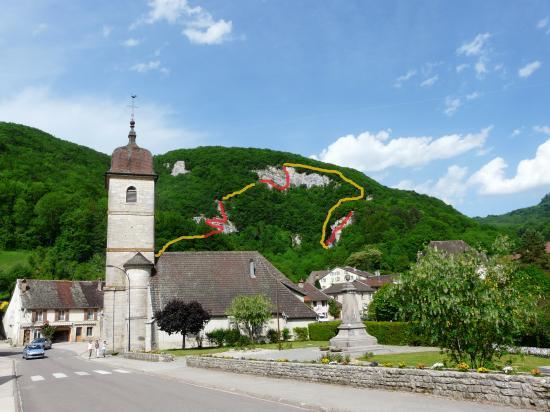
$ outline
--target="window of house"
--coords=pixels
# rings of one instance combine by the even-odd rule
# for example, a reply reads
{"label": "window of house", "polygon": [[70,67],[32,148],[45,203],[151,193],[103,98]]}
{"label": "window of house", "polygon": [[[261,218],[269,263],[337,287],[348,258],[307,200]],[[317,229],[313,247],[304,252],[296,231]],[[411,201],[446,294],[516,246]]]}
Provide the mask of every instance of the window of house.
{"label": "window of house", "polygon": [[137,191],[135,187],[133,186],[131,186],[127,188],[126,195],[126,202],[129,203],[133,203],[137,202]]}
{"label": "window of house", "polygon": [[93,336],[93,327],[87,327],[86,332],[86,336],[89,337]]}
{"label": "window of house", "polygon": [[34,330],[33,333],[33,339],[37,339],[42,337],[41,331],[39,330]]}
{"label": "window of house", "polygon": [[58,320],[64,321],[68,320],[68,312],[64,310],[59,310],[58,315]]}
{"label": "window of house", "polygon": [[87,320],[94,320],[95,316],[95,310],[92,309],[88,309],[87,314]]}
{"label": "window of house", "polygon": [[42,312],[41,310],[36,312],[36,321],[41,322],[43,321],[43,310]]}

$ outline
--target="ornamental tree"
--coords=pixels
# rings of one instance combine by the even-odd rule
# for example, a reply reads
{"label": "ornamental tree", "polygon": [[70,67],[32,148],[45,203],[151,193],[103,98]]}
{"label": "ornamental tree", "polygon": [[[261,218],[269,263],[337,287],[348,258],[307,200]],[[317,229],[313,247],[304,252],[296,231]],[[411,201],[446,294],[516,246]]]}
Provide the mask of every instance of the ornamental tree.
{"label": "ornamental tree", "polygon": [[50,341],[52,341],[53,337],[55,333],[56,329],[55,327],[51,325],[46,321],[42,327],[41,329],[41,333],[43,337]]}
{"label": "ornamental tree", "polygon": [[403,274],[398,288],[394,292],[401,305],[400,314],[411,320],[418,332],[430,339],[432,344],[443,349],[454,362],[465,361],[475,368],[490,364],[493,359],[502,355],[508,346],[512,346],[516,337],[520,334],[532,315],[536,298],[532,295],[522,294],[518,287],[520,277],[515,267],[508,259],[499,256],[487,257],[482,253],[475,251],[453,255],[442,253],[428,248],[424,254],[412,268],[410,272]]}
{"label": "ornamental tree", "polygon": [[226,313],[229,316],[240,326],[244,328],[252,341],[256,341],[261,334],[263,328],[267,321],[271,318],[272,306],[271,301],[263,295],[256,295],[252,296],[239,296],[235,297]]}
{"label": "ornamental tree", "polygon": [[398,296],[392,291],[398,287],[396,284],[386,284],[381,287],[374,295],[373,299],[368,306],[368,319],[375,321],[392,321],[397,319],[400,303]]}
{"label": "ornamental tree", "polygon": [[164,331],[170,335],[173,333],[182,333],[182,349],[185,349],[185,339],[188,334],[198,335],[207,324],[211,317],[208,311],[206,311],[198,301],[192,301],[187,303],[179,299],[173,299],[163,309],[156,312],[154,317],[160,330]]}

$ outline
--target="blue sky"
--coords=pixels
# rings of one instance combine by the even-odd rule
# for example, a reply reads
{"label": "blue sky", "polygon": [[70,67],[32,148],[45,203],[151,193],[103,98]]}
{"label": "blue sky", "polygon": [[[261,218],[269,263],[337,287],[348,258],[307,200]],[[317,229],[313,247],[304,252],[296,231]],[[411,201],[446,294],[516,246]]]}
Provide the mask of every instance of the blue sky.
{"label": "blue sky", "polygon": [[0,0],[0,119],[39,127],[57,136],[108,153],[127,140],[129,94],[138,94],[136,115],[138,143],[156,153],[200,145],[259,147],[288,151],[359,169],[387,186],[414,190],[441,198],[469,216],[496,214],[535,204],[550,190],[550,3],[546,1],[294,1],[273,0],[205,1],[201,0],[59,1]]}

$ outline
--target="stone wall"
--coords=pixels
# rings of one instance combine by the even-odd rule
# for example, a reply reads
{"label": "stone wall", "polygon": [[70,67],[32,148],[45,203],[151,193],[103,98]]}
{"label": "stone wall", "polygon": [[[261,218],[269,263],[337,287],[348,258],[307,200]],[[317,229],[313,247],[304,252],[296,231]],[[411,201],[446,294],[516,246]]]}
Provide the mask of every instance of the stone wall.
{"label": "stone wall", "polygon": [[442,371],[373,367],[349,365],[327,365],[261,361],[239,360],[210,357],[201,357],[189,356],[186,364],[191,367],[212,368],[235,372],[262,375],[272,377],[299,379],[316,382],[339,384],[386,390],[397,390],[430,394],[464,400],[481,401],[542,410],[550,410],[550,379],[524,375],[486,374],[452,371]]}
{"label": "stone wall", "polygon": [[167,354],[159,354],[139,352],[125,352],[121,355],[125,358],[130,359],[147,361],[154,362],[170,362],[174,360],[173,355]]}

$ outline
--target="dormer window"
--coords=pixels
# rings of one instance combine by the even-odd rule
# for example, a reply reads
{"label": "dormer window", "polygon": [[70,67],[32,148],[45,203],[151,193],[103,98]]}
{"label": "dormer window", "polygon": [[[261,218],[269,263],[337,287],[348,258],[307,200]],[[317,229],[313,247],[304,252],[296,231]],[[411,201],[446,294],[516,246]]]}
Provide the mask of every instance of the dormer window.
{"label": "dormer window", "polygon": [[129,203],[133,203],[137,202],[137,191],[135,187],[133,186],[131,186],[127,188],[126,195],[126,202]]}

